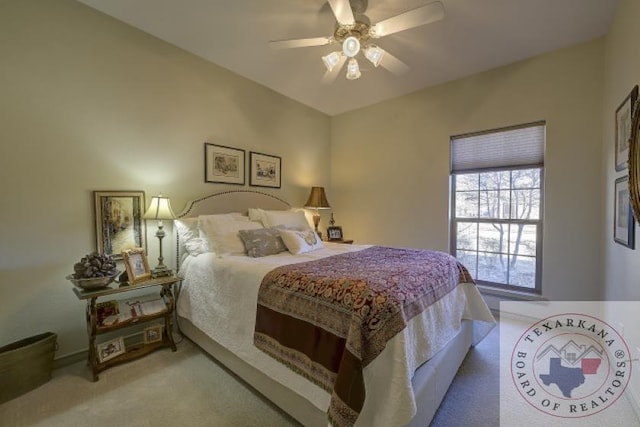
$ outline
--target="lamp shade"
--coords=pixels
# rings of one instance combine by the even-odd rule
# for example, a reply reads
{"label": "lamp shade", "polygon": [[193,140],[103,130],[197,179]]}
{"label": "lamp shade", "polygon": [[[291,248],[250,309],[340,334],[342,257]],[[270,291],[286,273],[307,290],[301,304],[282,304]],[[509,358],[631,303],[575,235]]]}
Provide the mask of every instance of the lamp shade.
{"label": "lamp shade", "polygon": [[174,219],[175,215],[172,210],[169,199],[168,197],[158,196],[152,198],[150,205],[143,217],[145,219],[159,220],[163,220]]}
{"label": "lamp shade", "polygon": [[305,207],[309,208],[324,209],[329,209],[330,207],[326,197],[325,192],[323,187],[312,187],[311,192],[307,201]]}

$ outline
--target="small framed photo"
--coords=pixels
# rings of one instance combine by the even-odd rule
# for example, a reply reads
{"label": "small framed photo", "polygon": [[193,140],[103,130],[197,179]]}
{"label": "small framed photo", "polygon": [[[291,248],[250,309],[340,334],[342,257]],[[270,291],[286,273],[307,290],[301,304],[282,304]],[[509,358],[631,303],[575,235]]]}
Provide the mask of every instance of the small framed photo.
{"label": "small framed photo", "polygon": [[122,259],[122,252],[129,249],[138,247],[145,248],[146,244],[145,240],[146,234],[145,223],[142,218],[145,207],[145,196],[143,191],[93,191],[94,201],[96,243],[96,252],[112,256],[116,260]]}
{"label": "small framed photo", "polygon": [[329,226],[331,227],[327,227],[327,237],[329,241],[339,241],[343,240],[343,234],[342,227],[338,226]]}
{"label": "small framed photo", "polygon": [[280,157],[254,152],[250,152],[250,180],[249,184],[252,186],[279,188],[281,187],[281,159]]}
{"label": "small framed photo", "polygon": [[127,273],[129,284],[135,284],[147,280],[151,277],[151,273],[147,258],[143,248],[136,248],[125,251],[123,254],[125,269]]}
{"label": "small framed photo", "polygon": [[222,183],[240,185],[245,185],[245,150],[213,144],[205,143],[205,182],[214,183]]}
{"label": "small framed photo", "polygon": [[635,249],[635,223],[630,203],[630,197],[628,181],[628,176],[617,178],[615,184],[614,224],[614,240],[618,243],[631,249]]}
{"label": "small framed photo", "polygon": [[148,327],[144,329],[144,344],[148,344],[162,341],[163,337],[163,325],[154,325]]}
{"label": "small framed photo", "polygon": [[627,164],[629,153],[629,142],[631,134],[631,127],[635,104],[638,97],[638,85],[636,85],[616,110],[615,115],[615,167],[616,171],[621,171],[628,168]]}
{"label": "small framed photo", "polygon": [[123,337],[119,337],[99,344],[96,347],[98,359],[100,363],[102,363],[114,358],[126,352]]}

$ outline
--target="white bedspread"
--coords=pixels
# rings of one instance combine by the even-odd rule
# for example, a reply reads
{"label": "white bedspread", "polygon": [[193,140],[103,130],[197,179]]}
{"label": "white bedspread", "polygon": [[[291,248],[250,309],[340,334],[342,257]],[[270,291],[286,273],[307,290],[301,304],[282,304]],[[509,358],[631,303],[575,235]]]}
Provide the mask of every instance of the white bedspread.
{"label": "white bedspread", "polygon": [[[330,395],[303,377],[296,374],[255,347],[253,341],[258,290],[263,277],[267,272],[281,265],[303,262],[347,252],[361,250],[370,246],[325,243],[325,248],[316,251],[294,256],[287,252],[262,258],[251,258],[244,256],[217,257],[210,253],[187,257],[181,266],[180,273],[184,280],[177,307],[179,315],[190,320],[196,327],[250,365],[307,399],[325,413],[329,405]],[[443,347],[459,330],[461,319],[479,320],[474,327],[474,342],[480,341],[496,323],[474,284],[462,284],[423,313],[413,318],[405,329],[393,338],[383,352],[364,369],[366,400],[357,424],[363,426],[379,426],[402,425],[408,423],[417,410],[411,380],[416,369]]]}

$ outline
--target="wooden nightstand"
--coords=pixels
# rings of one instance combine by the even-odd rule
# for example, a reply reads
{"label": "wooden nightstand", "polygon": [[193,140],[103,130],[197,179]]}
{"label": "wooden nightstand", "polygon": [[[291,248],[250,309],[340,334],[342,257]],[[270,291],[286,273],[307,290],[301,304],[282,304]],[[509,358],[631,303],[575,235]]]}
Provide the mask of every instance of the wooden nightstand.
{"label": "wooden nightstand", "polygon": [[336,243],[349,244],[353,244],[354,240],[349,240],[342,239],[338,240],[329,240],[329,242]]}
{"label": "wooden nightstand", "polygon": [[[137,284],[119,287],[117,282],[106,288],[88,291],[74,287],[73,290],[79,300],[87,300],[86,315],[87,331],[89,342],[88,364],[91,368],[94,382],[99,379],[98,373],[112,366],[138,358],[164,347],[170,347],[173,352],[177,350],[172,334],[172,318],[175,308],[175,302],[173,286],[183,280],[174,276],[151,279]],[[124,351],[113,357],[101,357],[97,349],[96,336],[153,320],[163,320],[163,331],[153,339],[131,345],[125,347]],[[116,297],[116,301],[120,306],[131,307],[129,312],[118,317],[105,320],[97,311],[97,298],[108,297]],[[161,287],[159,297],[152,299],[148,298],[157,294],[136,295],[128,300],[122,298],[127,292],[154,287]],[[140,304],[133,304],[136,300],[144,301]]]}

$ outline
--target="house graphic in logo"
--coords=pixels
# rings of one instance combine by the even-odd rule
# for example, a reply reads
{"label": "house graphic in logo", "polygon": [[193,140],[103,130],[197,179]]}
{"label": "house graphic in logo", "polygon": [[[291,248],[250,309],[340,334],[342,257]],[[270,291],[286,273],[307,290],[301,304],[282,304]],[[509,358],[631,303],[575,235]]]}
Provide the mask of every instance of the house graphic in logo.
{"label": "house graphic in logo", "polygon": [[550,387],[553,383],[559,388],[565,398],[571,398],[572,391],[585,383],[586,376],[597,375],[600,365],[601,367],[604,350],[596,348],[594,345],[580,345],[571,339],[559,348],[552,344],[548,345],[537,355],[536,360],[540,361],[548,358],[549,373],[538,375],[544,385]]}

